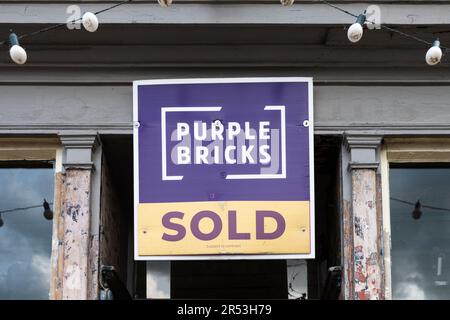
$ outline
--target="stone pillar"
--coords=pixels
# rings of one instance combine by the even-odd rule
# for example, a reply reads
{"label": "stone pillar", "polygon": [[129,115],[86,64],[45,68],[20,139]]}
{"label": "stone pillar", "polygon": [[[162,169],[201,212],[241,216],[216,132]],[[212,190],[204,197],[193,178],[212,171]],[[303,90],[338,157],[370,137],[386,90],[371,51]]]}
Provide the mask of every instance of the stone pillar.
{"label": "stone pillar", "polygon": [[352,223],[343,229],[344,235],[344,258],[347,263],[347,269],[343,272],[349,279],[347,289],[351,291],[346,295],[349,299],[364,300],[374,300],[383,299],[383,265],[380,227],[381,201],[377,173],[379,162],[379,148],[382,138],[377,136],[347,136],[346,143],[349,154],[348,170],[350,171],[351,189],[351,198],[347,214],[347,224]]}
{"label": "stone pillar", "polygon": [[53,272],[57,280],[53,294],[54,299],[86,300],[86,299],[98,299],[98,287],[97,283],[98,267],[98,236],[92,237],[91,226],[92,215],[91,210],[92,176],[94,168],[93,161],[93,152],[96,145],[97,139],[95,134],[72,134],[66,133],[58,135],[63,147],[63,166],[64,172],[61,177],[60,204],[55,206],[58,225],[58,257],[57,270]]}

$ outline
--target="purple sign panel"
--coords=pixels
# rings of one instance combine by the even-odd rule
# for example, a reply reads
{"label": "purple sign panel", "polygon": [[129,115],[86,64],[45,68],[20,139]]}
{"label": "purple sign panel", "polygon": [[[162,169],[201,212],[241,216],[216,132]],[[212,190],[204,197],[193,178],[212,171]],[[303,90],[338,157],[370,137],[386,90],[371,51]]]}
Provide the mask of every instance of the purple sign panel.
{"label": "purple sign panel", "polygon": [[[190,242],[220,240],[220,245],[229,240],[249,240],[253,235],[232,239],[223,234],[237,229],[236,209],[248,210],[254,208],[258,220],[242,215],[242,226],[254,227],[248,220],[265,223],[264,216],[273,223],[278,242],[274,241],[273,258],[280,258],[280,254],[306,258],[314,256],[313,203],[313,145],[312,78],[226,78],[219,79],[159,80],[135,81],[134,89],[135,206],[136,259],[149,259],[154,256],[175,258],[186,257],[170,246],[172,240]],[[244,258],[258,258],[261,253],[257,244],[249,246],[242,245],[237,251],[228,250],[221,256]],[[295,235],[289,235],[291,228],[289,222],[306,231],[307,238],[301,247],[294,248],[283,244],[295,239]],[[190,258],[199,258],[222,253],[204,249],[189,253]],[[270,233],[259,228],[254,240],[272,239]],[[207,232],[208,226],[202,226],[202,220],[212,223],[211,232]],[[222,212],[212,212],[216,205],[222,205]],[[223,204],[229,204],[233,208],[223,209]],[[304,216],[296,219],[295,214]]]}

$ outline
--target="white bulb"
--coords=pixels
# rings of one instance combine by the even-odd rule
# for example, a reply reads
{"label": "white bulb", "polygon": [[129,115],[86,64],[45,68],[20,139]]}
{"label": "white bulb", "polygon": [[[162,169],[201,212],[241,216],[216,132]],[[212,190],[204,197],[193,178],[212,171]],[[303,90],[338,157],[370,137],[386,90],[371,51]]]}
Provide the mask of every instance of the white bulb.
{"label": "white bulb", "polygon": [[158,0],[158,2],[160,5],[160,6],[164,7],[168,7],[172,4],[172,0]]}
{"label": "white bulb", "polygon": [[98,29],[99,23],[98,19],[95,14],[90,12],[86,12],[83,16],[82,19],[82,23],[85,29],[90,32],[94,32]]}
{"label": "white bulb", "polygon": [[19,64],[21,65],[26,63],[27,59],[27,54],[26,52],[21,46],[17,45],[13,45],[10,49],[10,56],[13,61],[17,64]]}
{"label": "white bulb", "polygon": [[363,34],[363,28],[361,24],[359,23],[354,23],[349,27],[347,35],[349,40],[354,43],[359,41],[362,38]]}
{"label": "white bulb", "polygon": [[440,47],[438,46],[433,46],[427,51],[426,56],[426,60],[427,64],[431,66],[434,65],[438,64],[441,60],[442,56],[442,51]]}

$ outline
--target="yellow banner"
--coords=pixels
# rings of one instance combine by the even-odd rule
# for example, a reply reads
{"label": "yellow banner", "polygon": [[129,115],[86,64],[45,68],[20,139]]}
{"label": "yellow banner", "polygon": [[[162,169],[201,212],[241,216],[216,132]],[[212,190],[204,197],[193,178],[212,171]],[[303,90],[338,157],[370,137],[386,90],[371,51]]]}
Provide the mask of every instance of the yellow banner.
{"label": "yellow banner", "polygon": [[139,204],[138,213],[138,255],[142,257],[147,256],[204,255],[231,254],[311,254],[309,207],[309,201],[229,201],[227,202],[193,202],[171,203],[147,203]]}

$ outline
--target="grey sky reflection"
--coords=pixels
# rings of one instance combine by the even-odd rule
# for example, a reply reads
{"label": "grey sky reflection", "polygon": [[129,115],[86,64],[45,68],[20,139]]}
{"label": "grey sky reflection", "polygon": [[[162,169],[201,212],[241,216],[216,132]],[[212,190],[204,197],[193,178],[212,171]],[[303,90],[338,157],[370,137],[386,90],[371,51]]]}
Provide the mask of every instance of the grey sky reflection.
{"label": "grey sky reflection", "polygon": [[[43,208],[36,208],[23,211],[1,214],[5,224],[0,229],[0,299],[48,299],[50,272],[50,264],[52,221],[46,220],[43,216]],[[53,169],[12,169],[0,168],[0,210],[37,205],[42,203],[44,198],[51,202],[53,198],[53,184],[54,178]]]}
{"label": "grey sky reflection", "polygon": [[[450,299],[450,212],[440,211],[424,208],[421,219],[414,220],[411,214],[414,208],[413,206],[390,200],[391,207],[392,267],[392,286],[394,299]],[[418,169],[394,168],[390,170],[390,193],[392,197],[411,202],[419,200],[423,204],[450,209],[450,169],[422,168]]]}

